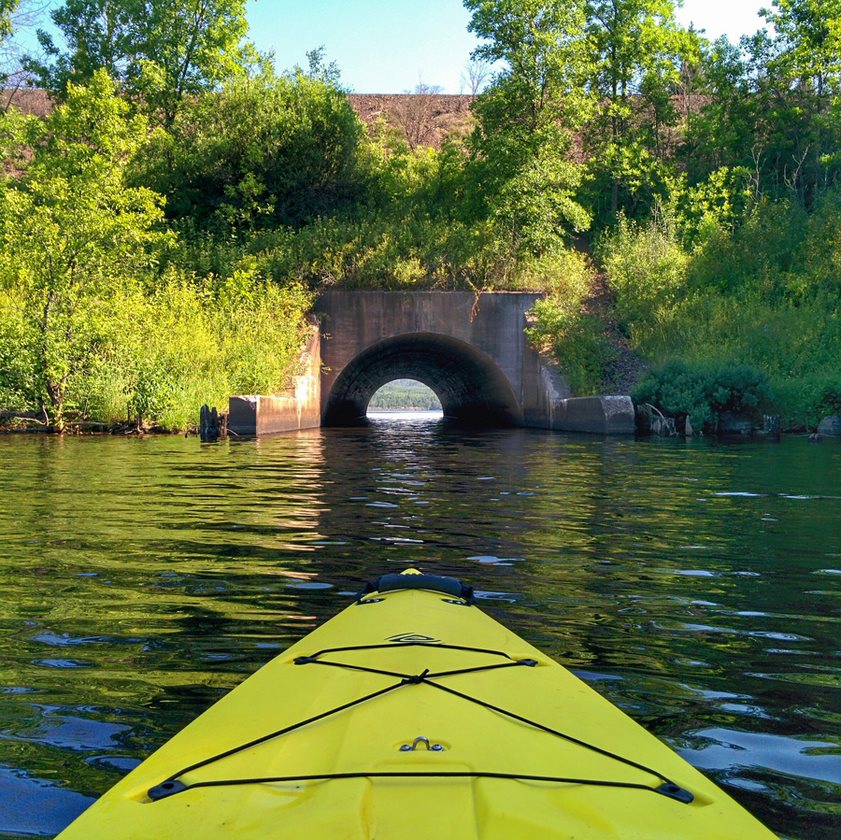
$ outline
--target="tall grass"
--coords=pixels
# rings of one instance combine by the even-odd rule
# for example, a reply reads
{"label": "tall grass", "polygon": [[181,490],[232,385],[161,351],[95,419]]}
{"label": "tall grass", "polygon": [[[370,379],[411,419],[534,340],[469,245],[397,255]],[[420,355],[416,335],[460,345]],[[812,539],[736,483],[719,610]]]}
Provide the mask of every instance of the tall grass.
{"label": "tall grass", "polygon": [[532,312],[532,325],[525,331],[531,342],[559,365],[573,394],[588,395],[598,391],[602,381],[604,369],[614,356],[614,351],[605,334],[604,325],[599,317],[586,310],[585,301],[591,290],[593,281],[593,269],[588,259],[581,253],[566,251],[535,261],[531,266],[532,276],[539,277],[547,292],[547,296],[537,302]]}
{"label": "tall grass", "polygon": [[[67,384],[68,417],[72,421],[92,421],[111,425],[126,424],[171,431],[188,429],[196,424],[202,403],[224,407],[231,393],[270,393],[284,390],[297,367],[311,297],[301,286],[282,287],[243,270],[222,281],[202,280],[170,269],[149,292],[140,284],[125,284],[92,304],[96,311],[85,314],[98,325],[98,340],[87,345],[82,363],[73,369]],[[0,410],[37,411],[43,397],[36,374],[38,342],[25,302],[8,289],[0,291]]]}
{"label": "tall grass", "polygon": [[676,358],[696,367],[713,364],[745,363],[766,374],[771,382],[772,403],[788,427],[813,427],[832,404],[831,393],[841,370],[841,194],[830,193],[811,216],[788,202],[764,202],[755,206],[744,223],[733,231],[720,227],[694,243],[682,239],[674,223],[660,217],[643,226],[622,222],[615,232],[601,243],[601,256],[622,323],[636,350],[657,364]]}

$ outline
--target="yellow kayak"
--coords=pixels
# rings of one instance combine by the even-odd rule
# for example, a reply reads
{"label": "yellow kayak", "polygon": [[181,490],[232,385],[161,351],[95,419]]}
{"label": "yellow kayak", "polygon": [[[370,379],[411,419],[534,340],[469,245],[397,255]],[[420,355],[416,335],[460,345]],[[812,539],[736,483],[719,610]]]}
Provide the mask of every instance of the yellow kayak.
{"label": "yellow kayak", "polygon": [[411,840],[531,840],[605,838],[769,839],[775,836],[713,783],[580,680],[473,605],[471,590],[456,580],[409,571],[380,577],[355,603],[274,659],[180,732],[97,801],[59,836],[64,840],[271,838]]}

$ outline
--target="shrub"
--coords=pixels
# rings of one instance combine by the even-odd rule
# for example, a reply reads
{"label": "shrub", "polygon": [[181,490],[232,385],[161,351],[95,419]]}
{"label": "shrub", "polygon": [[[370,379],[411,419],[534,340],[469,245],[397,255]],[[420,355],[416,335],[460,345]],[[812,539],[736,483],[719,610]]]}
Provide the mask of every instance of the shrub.
{"label": "shrub", "polygon": [[603,322],[596,316],[555,297],[538,300],[533,311],[535,322],[526,332],[530,341],[541,350],[551,355],[561,368],[573,394],[578,395],[589,395],[597,392],[602,381],[605,367],[615,356],[615,351],[605,335]]}
{"label": "shrub", "polygon": [[139,425],[156,425],[173,431],[194,426],[203,402],[223,407],[232,393],[274,393],[285,390],[296,370],[306,327],[305,315],[311,299],[300,287],[282,288],[249,271],[243,270],[216,284],[171,272],[163,278],[155,292],[142,301],[136,322],[140,331],[127,341],[131,344],[123,369],[129,384],[129,412]]}
{"label": "shrub", "polygon": [[151,150],[137,162],[138,177],[167,197],[167,214],[172,218],[188,217],[200,227],[237,230],[286,225],[297,226],[321,214],[329,214],[357,198],[364,186],[358,164],[358,146],[365,130],[344,92],[329,80],[309,77],[299,70],[279,77],[266,70],[258,76],[236,80],[221,91],[206,94],[185,102],[169,132],[158,132]]}
{"label": "shrub", "polygon": [[841,378],[836,374],[815,374],[777,383],[774,389],[774,401],[786,427],[796,429],[814,429],[824,417],[831,415],[841,415]]}
{"label": "shrub", "polygon": [[726,227],[710,227],[693,252],[688,271],[688,285],[693,290],[732,294],[759,293],[769,302],[782,300],[793,276],[803,272],[802,248],[809,220],[801,205],[783,201],[772,202],[765,199],[753,207],[742,225],[732,230]]}
{"label": "shrub", "polygon": [[712,432],[717,426],[721,414],[727,411],[757,419],[760,409],[770,401],[770,388],[767,375],[747,365],[734,364],[700,367],[691,367],[681,361],[672,361],[656,369],[651,370],[634,390],[632,396],[637,403],[651,403],[665,414],[677,417],[688,416],[694,428]]}
{"label": "shrub", "polygon": [[39,407],[34,395],[37,389],[37,369],[34,355],[31,351],[37,337],[26,317],[26,305],[24,297],[18,290],[0,288],[0,411],[32,411]]}
{"label": "shrub", "polygon": [[673,318],[674,308],[686,284],[686,275],[689,257],[680,244],[672,222],[667,216],[655,217],[645,226],[621,218],[615,231],[601,242],[598,250],[610,287],[614,293],[617,312],[621,323],[634,343],[643,345]]}
{"label": "shrub", "polygon": [[605,367],[615,356],[615,350],[605,334],[605,326],[601,319],[584,308],[584,302],[592,284],[592,269],[583,255],[569,250],[537,260],[531,267],[550,290],[550,294],[537,302],[531,314],[532,324],[526,331],[527,337],[541,351],[551,356],[563,371],[572,392],[577,395],[588,395],[596,392],[601,384]]}
{"label": "shrub", "polygon": [[818,411],[827,415],[841,415],[841,378],[826,378],[818,391],[818,401],[817,405]]}

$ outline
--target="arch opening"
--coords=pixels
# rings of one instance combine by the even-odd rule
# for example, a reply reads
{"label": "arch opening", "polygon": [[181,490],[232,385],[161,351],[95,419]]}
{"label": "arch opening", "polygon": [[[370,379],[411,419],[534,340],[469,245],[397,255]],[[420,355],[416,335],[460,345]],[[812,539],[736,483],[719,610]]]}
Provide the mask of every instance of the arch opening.
{"label": "arch opening", "polygon": [[348,426],[364,424],[372,396],[385,384],[397,379],[413,379],[431,389],[440,401],[444,417],[468,424],[505,426],[516,425],[521,418],[521,411],[508,379],[491,358],[473,346],[451,337],[432,333],[411,333],[383,340],[369,347],[345,366],[327,396],[322,415],[322,424],[326,426]]}
{"label": "arch opening", "polygon": [[369,419],[373,414],[387,418],[391,415],[408,414],[421,414],[432,415],[443,412],[440,400],[435,392],[423,383],[411,378],[398,378],[390,381],[381,386],[372,396],[367,407],[367,415]]}

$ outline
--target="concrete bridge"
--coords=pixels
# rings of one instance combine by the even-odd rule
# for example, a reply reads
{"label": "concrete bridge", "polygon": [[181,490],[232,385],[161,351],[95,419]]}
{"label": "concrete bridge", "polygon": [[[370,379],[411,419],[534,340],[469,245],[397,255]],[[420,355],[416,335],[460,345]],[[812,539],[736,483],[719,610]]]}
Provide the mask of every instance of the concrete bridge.
{"label": "concrete bridge", "polygon": [[285,395],[231,397],[229,428],[239,434],[260,434],[321,426],[346,426],[364,423],[369,400],[380,387],[393,379],[408,378],[422,382],[439,396],[445,416],[469,423],[533,427],[604,434],[629,434],[634,432],[633,407],[629,397],[572,397],[561,370],[541,357],[526,340],[527,314],[540,295],[532,293],[411,292],[329,290],[320,297],[314,310],[320,324],[307,346],[303,373],[297,378],[293,391]]}

